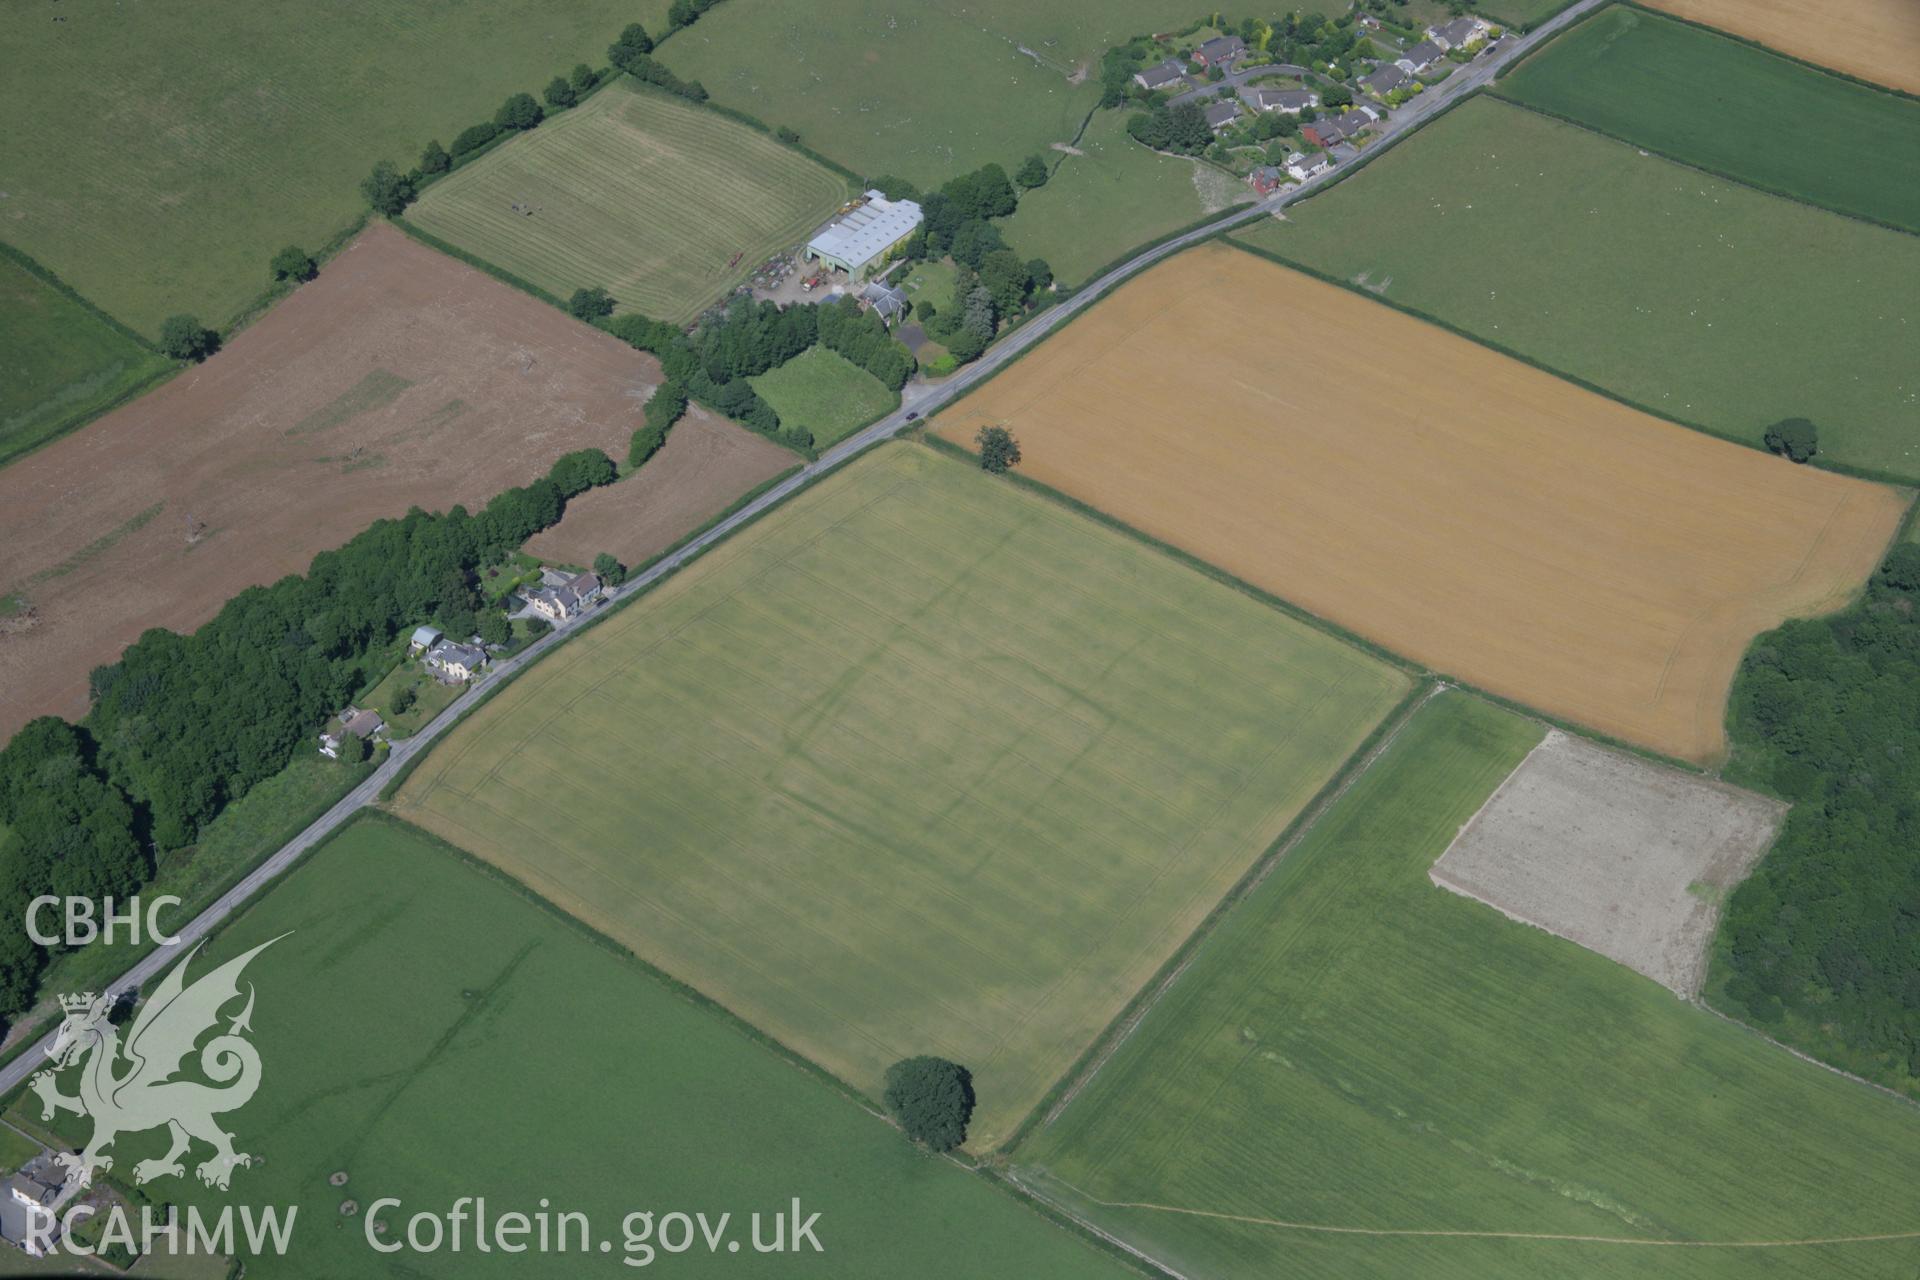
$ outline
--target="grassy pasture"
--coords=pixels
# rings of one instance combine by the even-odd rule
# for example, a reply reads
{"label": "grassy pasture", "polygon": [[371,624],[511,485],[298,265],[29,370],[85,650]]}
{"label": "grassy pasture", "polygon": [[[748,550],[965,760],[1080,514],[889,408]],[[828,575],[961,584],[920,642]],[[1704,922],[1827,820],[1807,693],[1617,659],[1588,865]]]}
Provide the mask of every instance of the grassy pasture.
{"label": "grassy pasture", "polygon": [[1920,103],[1829,75],[1747,44],[1639,9],[1621,5],[1605,9],[1559,37],[1498,83],[1501,96],[1566,117],[1629,142],[1760,187],[1833,209],[1920,231],[1920,173],[1912,157],[1920,157]]}
{"label": "grassy pasture", "polygon": [[1545,1240],[1336,1235],[1166,1211],[1170,1208],[1378,1231],[1485,1231],[1666,1240],[1783,1240],[1917,1230],[1909,1188],[1920,1169],[1920,1113],[1781,1051],[1600,956],[1432,886],[1426,872],[1454,834],[1541,736],[1539,726],[1460,693],[1431,702],[1265,882],[1225,919],[1159,1006],[1060,1118],[1017,1152],[1024,1177],[1185,1274],[1467,1278],[1528,1277],[1910,1277],[1920,1259],[1920,1240],[1779,1249],[1675,1249]]}
{"label": "grassy pasture", "polygon": [[[726,0],[668,43],[661,58],[683,78],[700,80],[718,103],[752,114],[769,125],[794,128],[809,146],[863,175],[896,174],[927,187],[992,160],[1012,169],[1025,155],[1071,139],[1099,97],[1095,82],[1070,83],[1071,68],[1051,53],[1040,59],[1020,52],[1021,38],[1011,29],[981,24],[1016,11],[1004,0],[988,16],[930,4],[902,8],[882,0],[817,0],[802,6],[771,0]],[[1043,27],[1061,40],[1076,25],[1055,14]],[[1098,56],[1090,41],[1075,39],[1080,56]],[[1082,4],[1062,7],[1070,14],[1095,7]]]}
{"label": "grassy pasture", "polygon": [[816,448],[827,448],[896,406],[899,398],[875,377],[829,349],[816,345],[771,372],[749,379],[758,394],[778,413],[783,424],[802,425],[812,431]]}
{"label": "grassy pasture", "polygon": [[1920,480],[1920,403],[1913,379],[1914,332],[1920,328],[1920,238],[1827,213],[1717,179],[1496,99],[1468,102],[1326,194],[1288,209],[1288,218],[1235,234],[1248,243],[1417,311],[1645,407],[1729,437],[1758,445],[1767,423],[1803,415],[1819,424],[1822,454],[1835,461]]}
{"label": "grassy pasture", "polygon": [[[289,1254],[248,1258],[247,1273],[256,1277],[622,1275],[622,1217],[633,1210],[733,1213],[732,1235],[747,1238],[749,1213],[784,1209],[793,1196],[820,1214],[821,1254],[689,1253],[654,1259],[673,1274],[971,1276],[1025,1272],[1084,1279],[1128,1274],[1114,1262],[969,1172],[927,1157],[836,1090],[756,1043],[733,1021],[682,996],[577,926],[403,824],[371,815],[356,821],[224,930],[190,973],[282,934],[245,972],[258,993],[251,1036],[263,1062],[261,1092],[226,1119],[239,1147],[265,1159],[236,1173],[231,1194],[207,1190],[191,1178],[152,1183],[150,1191],[212,1210],[232,1201],[300,1206]],[[400,1198],[386,1239],[403,1239],[406,1216],[485,1195],[491,1214],[551,1207],[588,1213],[594,1239],[612,1239],[613,1252],[546,1256],[476,1252],[470,1231],[461,1252],[375,1254],[361,1218],[340,1216],[341,1199]],[[164,1148],[165,1130],[119,1139],[115,1174]],[[345,1190],[327,1184],[336,1169],[351,1175]],[[37,1122],[37,1100],[13,1110]]]}
{"label": "grassy pasture", "polygon": [[500,147],[430,187],[408,216],[420,227],[563,297],[580,287],[603,286],[623,305],[669,321],[689,320],[773,252],[799,244],[844,201],[850,190],[842,177],[747,125],[624,79],[597,93],[581,106]]}
{"label": "grassy pasture", "polygon": [[225,322],[268,287],[270,255],[290,241],[315,249],[341,231],[363,208],[357,182],[383,156],[409,166],[432,136],[448,143],[461,128],[488,116],[511,91],[538,89],[582,60],[597,62],[622,24],[638,19],[656,29],[666,6],[658,0],[464,1],[456,5],[395,5],[382,0],[342,0],[322,5],[283,0],[208,0],[200,4],[14,5],[1,20],[11,73],[0,77],[0,111],[8,121],[6,236],[107,311],[150,336],[172,312],[192,311],[209,323]]}
{"label": "grassy pasture", "polygon": [[0,351],[4,351],[4,377],[0,377],[0,465],[42,444],[160,373],[170,362],[144,348],[83,305],[55,289],[5,253],[0,253]]}
{"label": "grassy pasture", "polygon": [[[1193,222],[1221,205],[1203,200],[1195,184],[1197,162],[1156,153],[1132,140],[1124,128],[1128,110],[1098,112],[1077,147],[1086,154],[1065,157],[1046,186],[1024,194],[1017,210],[1002,225],[1007,241],[1025,256],[1045,258],[1063,283],[1077,285],[1130,248]],[[1251,196],[1251,189],[1241,185],[1233,194]]]}
{"label": "grassy pasture", "polygon": [[1400,672],[1114,532],[921,446],[894,445],[856,463],[773,513],[505,688],[448,735],[396,796],[397,811],[481,856],[866,1092],[877,1095],[885,1066],[911,1053],[938,1052],[973,1069],[980,1098],[969,1144],[983,1150],[1002,1139],[1406,691]]}

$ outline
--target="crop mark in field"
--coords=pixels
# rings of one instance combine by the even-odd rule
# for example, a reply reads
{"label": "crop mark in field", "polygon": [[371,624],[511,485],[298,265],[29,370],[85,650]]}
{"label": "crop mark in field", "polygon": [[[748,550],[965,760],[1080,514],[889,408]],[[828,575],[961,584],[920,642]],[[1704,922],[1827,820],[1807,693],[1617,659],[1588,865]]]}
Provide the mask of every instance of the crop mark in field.
{"label": "crop mark in field", "polygon": [[166,505],[164,501],[149,506],[113,529],[90,542],[57,564],[34,572],[8,590],[5,598],[25,601],[33,588],[75,572],[91,560],[142,528],[160,513]]}
{"label": "crop mark in field", "polygon": [[412,385],[412,381],[383,368],[376,368],[364,376],[359,382],[336,397],[330,402],[307,414],[285,433],[291,437],[337,428],[362,414],[387,406]]}
{"label": "crop mark in field", "polygon": [[[1104,1208],[1138,1210],[1204,1218],[1300,1232],[1377,1237],[1506,1240],[1685,1249],[1781,1249],[1920,1240],[1920,1229],[1894,1232],[1785,1239],[1737,1240],[1687,1240],[1540,1232],[1454,1229],[1376,1228],[1309,1222],[1166,1205],[1150,1202],[1104,1200],[1061,1180],[1060,1184],[1088,1202]],[[1048,1198],[1058,1208],[1058,1199]]]}

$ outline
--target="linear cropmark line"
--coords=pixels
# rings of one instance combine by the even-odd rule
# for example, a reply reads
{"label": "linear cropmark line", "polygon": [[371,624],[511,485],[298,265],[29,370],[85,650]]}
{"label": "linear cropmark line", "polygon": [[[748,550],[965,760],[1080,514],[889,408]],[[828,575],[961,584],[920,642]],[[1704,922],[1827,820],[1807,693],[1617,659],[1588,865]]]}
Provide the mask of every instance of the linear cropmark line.
{"label": "linear cropmark line", "polygon": [[1403,1237],[1537,1241],[1666,1248],[1721,1249],[1775,1249],[1920,1240],[1920,1229],[1900,1232],[1794,1239],[1756,1240],[1687,1240],[1514,1231],[1450,1229],[1372,1228],[1297,1221],[1141,1202],[1107,1201],[1065,1183],[1061,1183],[1092,1204],[1111,1209],[1131,1209],[1221,1220],[1256,1226],[1315,1233],[1377,1237]]}

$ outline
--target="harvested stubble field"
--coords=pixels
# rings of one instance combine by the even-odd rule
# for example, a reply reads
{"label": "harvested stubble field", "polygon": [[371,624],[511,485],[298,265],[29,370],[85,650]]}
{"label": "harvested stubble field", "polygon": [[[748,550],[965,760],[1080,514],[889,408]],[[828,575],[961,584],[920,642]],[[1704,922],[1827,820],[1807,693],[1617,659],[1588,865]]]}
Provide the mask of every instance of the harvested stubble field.
{"label": "harvested stubble field", "polygon": [[[1060,58],[1022,51],[1022,40],[1006,28],[982,24],[995,18],[936,3],[900,7],[887,0],[812,0],[804,6],[777,0],[726,0],[661,49],[661,58],[680,76],[701,81],[718,103],[753,115],[770,126],[795,128],[805,144],[864,176],[895,174],[928,187],[992,160],[1011,170],[1023,156],[1071,140],[1099,97],[1097,85]],[[1043,14],[1099,7],[1083,3],[1033,7]],[[1074,56],[1097,57],[1100,50],[1081,43]],[[1062,32],[1057,17],[1045,20],[1050,35]]]}
{"label": "harvested stubble field", "polygon": [[1795,415],[1816,421],[1825,459],[1920,481],[1920,238],[1769,195],[1492,97],[1470,100],[1329,191],[1235,236],[1275,255],[1370,292],[1675,419],[1759,446],[1767,424]]}
{"label": "harvested stubble field", "polygon": [[1254,892],[1227,914],[1140,1027],[1056,1120],[1016,1150],[1017,1174],[1184,1275],[1390,1280],[1755,1280],[1909,1280],[1920,1261],[1920,1239],[1755,1249],[1599,1243],[1590,1237],[1659,1241],[1785,1241],[1920,1231],[1910,1187],[1920,1174],[1920,1111],[1795,1057],[1586,950],[1430,885],[1425,872],[1458,829],[1539,740],[1540,726],[1456,691],[1430,702]]}
{"label": "harvested stubble field", "polygon": [[0,594],[25,598],[36,625],[0,636],[0,739],[37,713],[77,716],[87,709],[87,676],[152,626],[191,631],[241,589],[304,570],[314,554],[345,541],[376,518],[402,515],[410,506],[480,505],[502,489],[534,479],[562,452],[591,445],[622,456],[659,365],[619,341],[377,223],[292,296],[204,365],[0,472]]}
{"label": "harvested stubble field", "polygon": [[[936,421],[944,437],[965,445],[983,424],[1009,425],[1025,452],[1022,472],[1389,648],[1503,695],[1677,757],[1706,761],[1722,753],[1724,699],[1748,641],[1784,618],[1832,610],[1863,582],[1898,525],[1907,498],[1893,489],[1816,471],[1661,422],[1447,332],[1255,256],[1215,244],[1179,256],[1140,275]],[[1282,324],[1312,335],[1313,360],[1274,361],[1271,334]]]}
{"label": "harvested stubble field", "polygon": [[865,458],[762,519],[641,600],[577,638],[477,709],[418,768],[396,798],[397,811],[480,856],[872,1096],[893,1060],[933,1052],[969,1065],[980,1097],[968,1144],[983,1151],[1002,1140],[1408,689],[1402,673],[1113,531],[923,447],[899,444]]}
{"label": "harvested stubble field", "polygon": [[601,552],[610,552],[625,565],[637,566],[666,551],[754,489],[799,464],[799,457],[780,445],[691,404],[660,450],[634,474],[570,500],[561,522],[529,539],[524,550],[542,559],[585,567]]}
{"label": "harvested stubble field", "polygon": [[[272,938],[244,972],[259,993],[250,1036],[262,1059],[262,1088],[231,1122],[256,1162],[235,1172],[230,1194],[206,1188],[191,1176],[152,1187],[211,1216],[238,1198],[299,1209],[288,1250],[245,1258],[255,1280],[636,1275],[646,1260],[675,1275],[816,1278],[890,1274],[956,1280],[988,1275],[1035,1275],[1074,1280],[1126,1280],[1131,1271],[970,1172],[920,1152],[880,1119],[565,919],[405,824],[369,815],[348,826],[224,929],[193,964],[190,979]],[[401,1239],[414,1212],[447,1213],[462,1196],[481,1196],[494,1213],[571,1213],[587,1214],[595,1247],[583,1247],[572,1227],[566,1254],[475,1249],[470,1218],[459,1248],[375,1253],[363,1219],[339,1212],[348,1196],[366,1213],[384,1196],[402,1203],[383,1210],[387,1242]],[[670,1254],[658,1247],[668,1230],[656,1222],[651,1255],[625,1249],[628,1213],[702,1212],[742,1246]],[[755,1213],[765,1242],[797,1196],[822,1248],[762,1256],[748,1247]],[[165,1150],[165,1129],[120,1136],[115,1174]],[[88,1122],[64,1116],[60,1132],[69,1142],[84,1141]],[[41,1109],[31,1095],[8,1116],[36,1123]]]}
{"label": "harvested stubble field", "polygon": [[1907,0],[1824,0],[1816,6],[1801,0],[1647,0],[1653,6],[1686,19],[1713,26],[1808,61],[1824,65],[1868,81],[1920,94],[1920,7]]}
{"label": "harvested stubble field", "polygon": [[190,6],[160,3],[77,4],[22,0],[0,15],[7,73],[0,76],[0,114],[8,121],[0,237],[24,249],[105,310],[150,336],[171,312],[195,312],[208,323],[224,323],[267,287],[269,257],[289,241],[314,250],[345,229],[365,206],[355,185],[382,156],[407,168],[433,136],[447,143],[465,126],[490,117],[507,93],[538,88],[584,59],[599,65],[609,41],[630,20],[658,31],[664,0],[486,0],[396,5],[387,0],[198,0]]}
{"label": "harvested stubble field", "polygon": [[1616,137],[1760,187],[1833,209],[1920,232],[1920,102],[1830,75],[1740,41],[1627,5],[1613,5],[1558,37],[1497,83],[1500,96],[1569,118]]}
{"label": "harvested stubble field", "polygon": [[581,287],[604,286],[620,304],[672,322],[689,320],[773,253],[799,244],[851,194],[847,180],[773,138],[720,114],[622,78],[585,101],[433,184],[407,215],[417,226],[562,297]]}
{"label": "harvested stubble field", "polygon": [[1435,883],[1602,954],[1690,999],[1700,992],[1720,901],[1746,874],[1771,843],[1786,806],[1748,791],[1613,751],[1554,730],[1544,739],[1462,830],[1429,874]]}
{"label": "harvested stubble field", "polygon": [[0,443],[0,465],[39,446],[158,375],[169,363],[72,298],[61,293],[4,252],[0,252]]}

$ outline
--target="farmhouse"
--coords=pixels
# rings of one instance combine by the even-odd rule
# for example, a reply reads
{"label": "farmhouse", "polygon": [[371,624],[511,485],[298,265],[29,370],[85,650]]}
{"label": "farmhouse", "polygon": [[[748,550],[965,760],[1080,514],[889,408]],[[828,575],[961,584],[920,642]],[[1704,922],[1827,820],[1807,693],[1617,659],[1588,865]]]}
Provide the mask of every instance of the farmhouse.
{"label": "farmhouse", "polygon": [[1175,58],[1168,58],[1159,63],[1135,73],[1133,79],[1142,88],[1149,91],[1155,91],[1185,81],[1185,70],[1181,62]]}
{"label": "farmhouse", "polygon": [[868,284],[861,293],[861,300],[875,312],[889,328],[903,315],[908,301],[904,290],[881,281],[875,281]]}
{"label": "farmhouse", "polygon": [[1207,106],[1203,113],[1206,123],[1213,131],[1218,132],[1224,129],[1235,121],[1239,114],[1239,104],[1231,99],[1221,99]]}
{"label": "farmhouse", "polygon": [[365,740],[371,739],[386,728],[384,722],[377,712],[370,709],[359,709],[348,707],[340,713],[340,726],[336,729],[320,734],[319,753],[329,758],[337,759],[342,746],[350,737]]}
{"label": "farmhouse", "polygon": [[1255,168],[1248,176],[1247,180],[1254,190],[1264,195],[1270,193],[1281,185],[1287,171],[1277,166],[1267,165]]}
{"label": "farmhouse", "polygon": [[1424,73],[1444,56],[1445,49],[1431,40],[1420,42],[1407,51],[1406,55],[1396,61],[1395,65],[1404,72],[1410,75]]}
{"label": "farmhouse", "polygon": [[426,664],[442,681],[465,682],[476,678],[486,667],[488,659],[484,649],[471,645],[442,640],[426,656]]}
{"label": "farmhouse", "polygon": [[1442,25],[1427,27],[1424,33],[1428,40],[1444,52],[1459,49],[1476,40],[1484,40],[1493,28],[1483,19],[1470,16],[1462,16]]}
{"label": "farmhouse", "polygon": [[805,257],[819,261],[857,277],[909,237],[924,219],[920,204],[910,200],[889,200],[879,190],[870,190],[851,203],[808,242]]}
{"label": "farmhouse", "polygon": [[1408,82],[1408,76],[1396,65],[1383,65],[1371,74],[1361,78],[1359,83],[1369,93],[1382,99],[1389,93]]}
{"label": "farmhouse", "polygon": [[[7,1181],[7,1195],[0,1199],[0,1238],[35,1258],[46,1256],[46,1251],[36,1239],[33,1218],[34,1211],[56,1212],[69,1193],[63,1171],[54,1165],[49,1155],[43,1151],[31,1159]],[[49,1239],[57,1239],[59,1231],[58,1219],[50,1224]]]}
{"label": "farmhouse", "polygon": [[1295,152],[1287,157],[1285,164],[1286,173],[1297,180],[1304,181],[1318,174],[1325,172],[1333,166],[1330,158],[1322,152],[1307,153]]}
{"label": "farmhouse", "polygon": [[534,593],[529,598],[529,604],[533,610],[553,622],[562,622],[581,614],[602,598],[602,591],[600,581],[593,573],[582,573]]}
{"label": "farmhouse", "polygon": [[1274,89],[1259,89],[1252,96],[1252,104],[1256,110],[1267,112],[1279,112],[1290,115],[1299,115],[1304,109],[1320,107],[1320,99],[1318,94],[1308,90]]}
{"label": "farmhouse", "polygon": [[1205,67],[1224,67],[1245,54],[1247,46],[1239,36],[1220,36],[1204,42],[1194,53],[1194,60]]}

